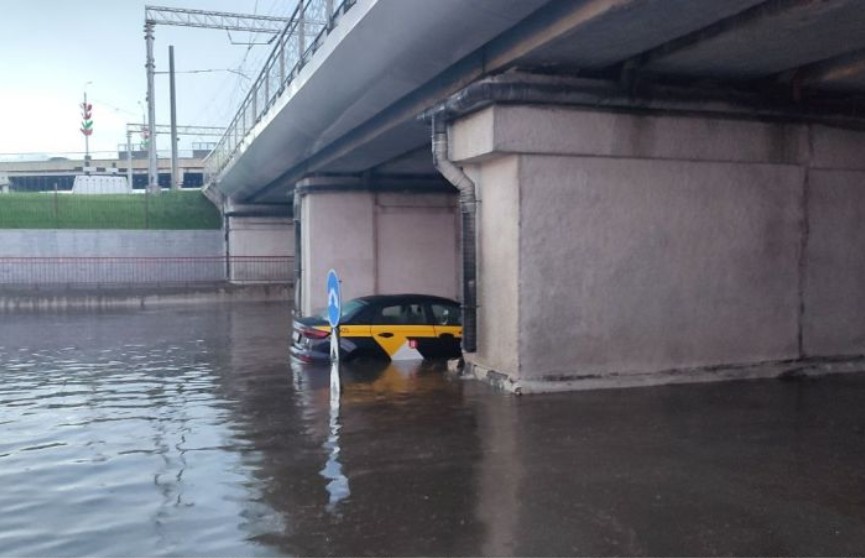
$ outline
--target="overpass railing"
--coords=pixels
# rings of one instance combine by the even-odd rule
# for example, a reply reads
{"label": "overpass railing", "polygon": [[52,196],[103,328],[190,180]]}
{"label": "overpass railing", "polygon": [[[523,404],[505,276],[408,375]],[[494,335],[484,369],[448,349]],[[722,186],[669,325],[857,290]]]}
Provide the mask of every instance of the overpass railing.
{"label": "overpass railing", "polygon": [[226,168],[238,151],[248,133],[268,112],[285,89],[297,76],[300,71],[315,53],[343,15],[355,4],[357,0],[301,0],[285,28],[276,39],[274,47],[258,77],[253,83],[240,108],[216,146],[205,160],[205,179],[208,183]]}

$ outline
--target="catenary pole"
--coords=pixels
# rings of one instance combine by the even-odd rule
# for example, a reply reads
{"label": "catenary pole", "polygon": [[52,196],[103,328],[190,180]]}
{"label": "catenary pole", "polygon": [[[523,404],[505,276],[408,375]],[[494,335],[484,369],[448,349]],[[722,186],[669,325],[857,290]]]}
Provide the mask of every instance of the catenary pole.
{"label": "catenary pole", "polygon": [[181,188],[180,179],[178,171],[178,144],[177,125],[176,102],[175,66],[174,49],[174,45],[169,45],[169,66],[170,88],[170,115],[171,137],[171,190],[177,190]]}
{"label": "catenary pole", "polygon": [[[152,130],[156,120],[155,111],[154,78],[155,66],[153,50],[154,40],[154,27],[152,23],[146,21],[145,26],[145,35],[147,51],[147,60],[146,64],[147,74],[147,97],[148,119],[148,125]],[[155,134],[151,134],[150,140],[148,144],[148,192],[158,193],[160,189],[158,181],[158,166]]]}

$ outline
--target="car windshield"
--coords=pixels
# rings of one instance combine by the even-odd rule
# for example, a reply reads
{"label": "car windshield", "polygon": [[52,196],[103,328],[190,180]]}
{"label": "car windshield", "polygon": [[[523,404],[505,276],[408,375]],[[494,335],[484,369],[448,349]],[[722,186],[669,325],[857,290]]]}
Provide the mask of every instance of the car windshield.
{"label": "car windshield", "polygon": [[[367,304],[364,301],[355,299],[343,303],[341,315],[341,321],[351,317],[364,306]],[[316,309],[313,314],[316,317],[327,320],[328,316],[328,312],[326,308],[324,309]]]}

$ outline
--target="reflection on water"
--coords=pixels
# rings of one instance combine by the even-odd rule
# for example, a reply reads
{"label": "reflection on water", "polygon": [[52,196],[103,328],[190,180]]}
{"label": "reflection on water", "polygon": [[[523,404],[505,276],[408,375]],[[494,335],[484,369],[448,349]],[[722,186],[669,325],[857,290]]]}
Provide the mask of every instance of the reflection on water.
{"label": "reflection on water", "polygon": [[327,508],[329,512],[334,512],[338,503],[350,495],[350,490],[347,477],[343,474],[342,466],[339,460],[339,431],[340,427],[339,420],[340,401],[341,397],[340,366],[338,361],[333,361],[330,368],[330,414],[329,425],[330,431],[327,442],[323,445],[328,452],[328,460],[321,472],[322,476],[329,480],[326,488],[329,494],[329,500]]}
{"label": "reflection on water", "polygon": [[[367,536],[359,526],[377,516],[387,523],[391,510],[362,504],[406,489],[405,472],[388,473],[376,460],[389,455],[408,460],[415,440],[397,453],[403,428],[430,417],[417,403],[426,391],[457,406],[462,388],[432,368],[398,369],[382,362],[355,368],[342,364],[344,389],[332,381],[329,367],[293,367],[287,359],[289,308],[249,306],[93,314],[21,315],[0,324],[0,478],[0,550],[11,555],[190,555],[353,554],[364,548]],[[438,474],[416,485],[430,493],[446,480]],[[399,547],[411,554],[413,534],[406,532]],[[353,536],[344,539],[333,534],[354,523]]]}
{"label": "reflection on water", "polygon": [[271,305],[241,306],[91,314],[6,316],[0,329],[0,554],[17,556],[232,555],[578,555],[855,554],[865,547],[865,474],[861,464],[865,457],[865,377],[853,376],[806,384],[755,382],[515,398],[492,392],[482,385],[448,378],[441,363],[341,363],[341,392],[334,402],[330,367],[292,367],[288,360],[289,309]]}

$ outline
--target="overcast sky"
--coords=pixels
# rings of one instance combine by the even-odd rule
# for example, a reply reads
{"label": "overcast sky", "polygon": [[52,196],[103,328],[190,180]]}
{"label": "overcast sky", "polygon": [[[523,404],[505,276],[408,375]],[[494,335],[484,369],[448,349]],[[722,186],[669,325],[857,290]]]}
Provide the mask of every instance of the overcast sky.
{"label": "overcast sky", "polygon": [[[84,152],[84,139],[80,131],[80,105],[85,88],[93,106],[94,133],[90,141],[91,151],[116,151],[118,143],[125,143],[125,123],[142,121],[146,91],[144,26],[144,4],[280,16],[290,15],[295,0],[0,0],[0,148],[0,154],[29,153]],[[156,25],[155,54],[157,72],[168,70],[168,46],[174,44],[177,71],[234,69],[255,79],[271,47],[234,45],[230,41],[247,42],[263,38],[222,31]],[[177,73],[178,124],[224,126],[233,117],[250,82],[235,73],[219,71],[204,73]],[[156,75],[157,123],[169,124],[169,76]],[[209,138],[181,137],[180,148],[186,148],[194,141],[215,141]],[[169,149],[167,136],[159,141],[159,149]]]}

